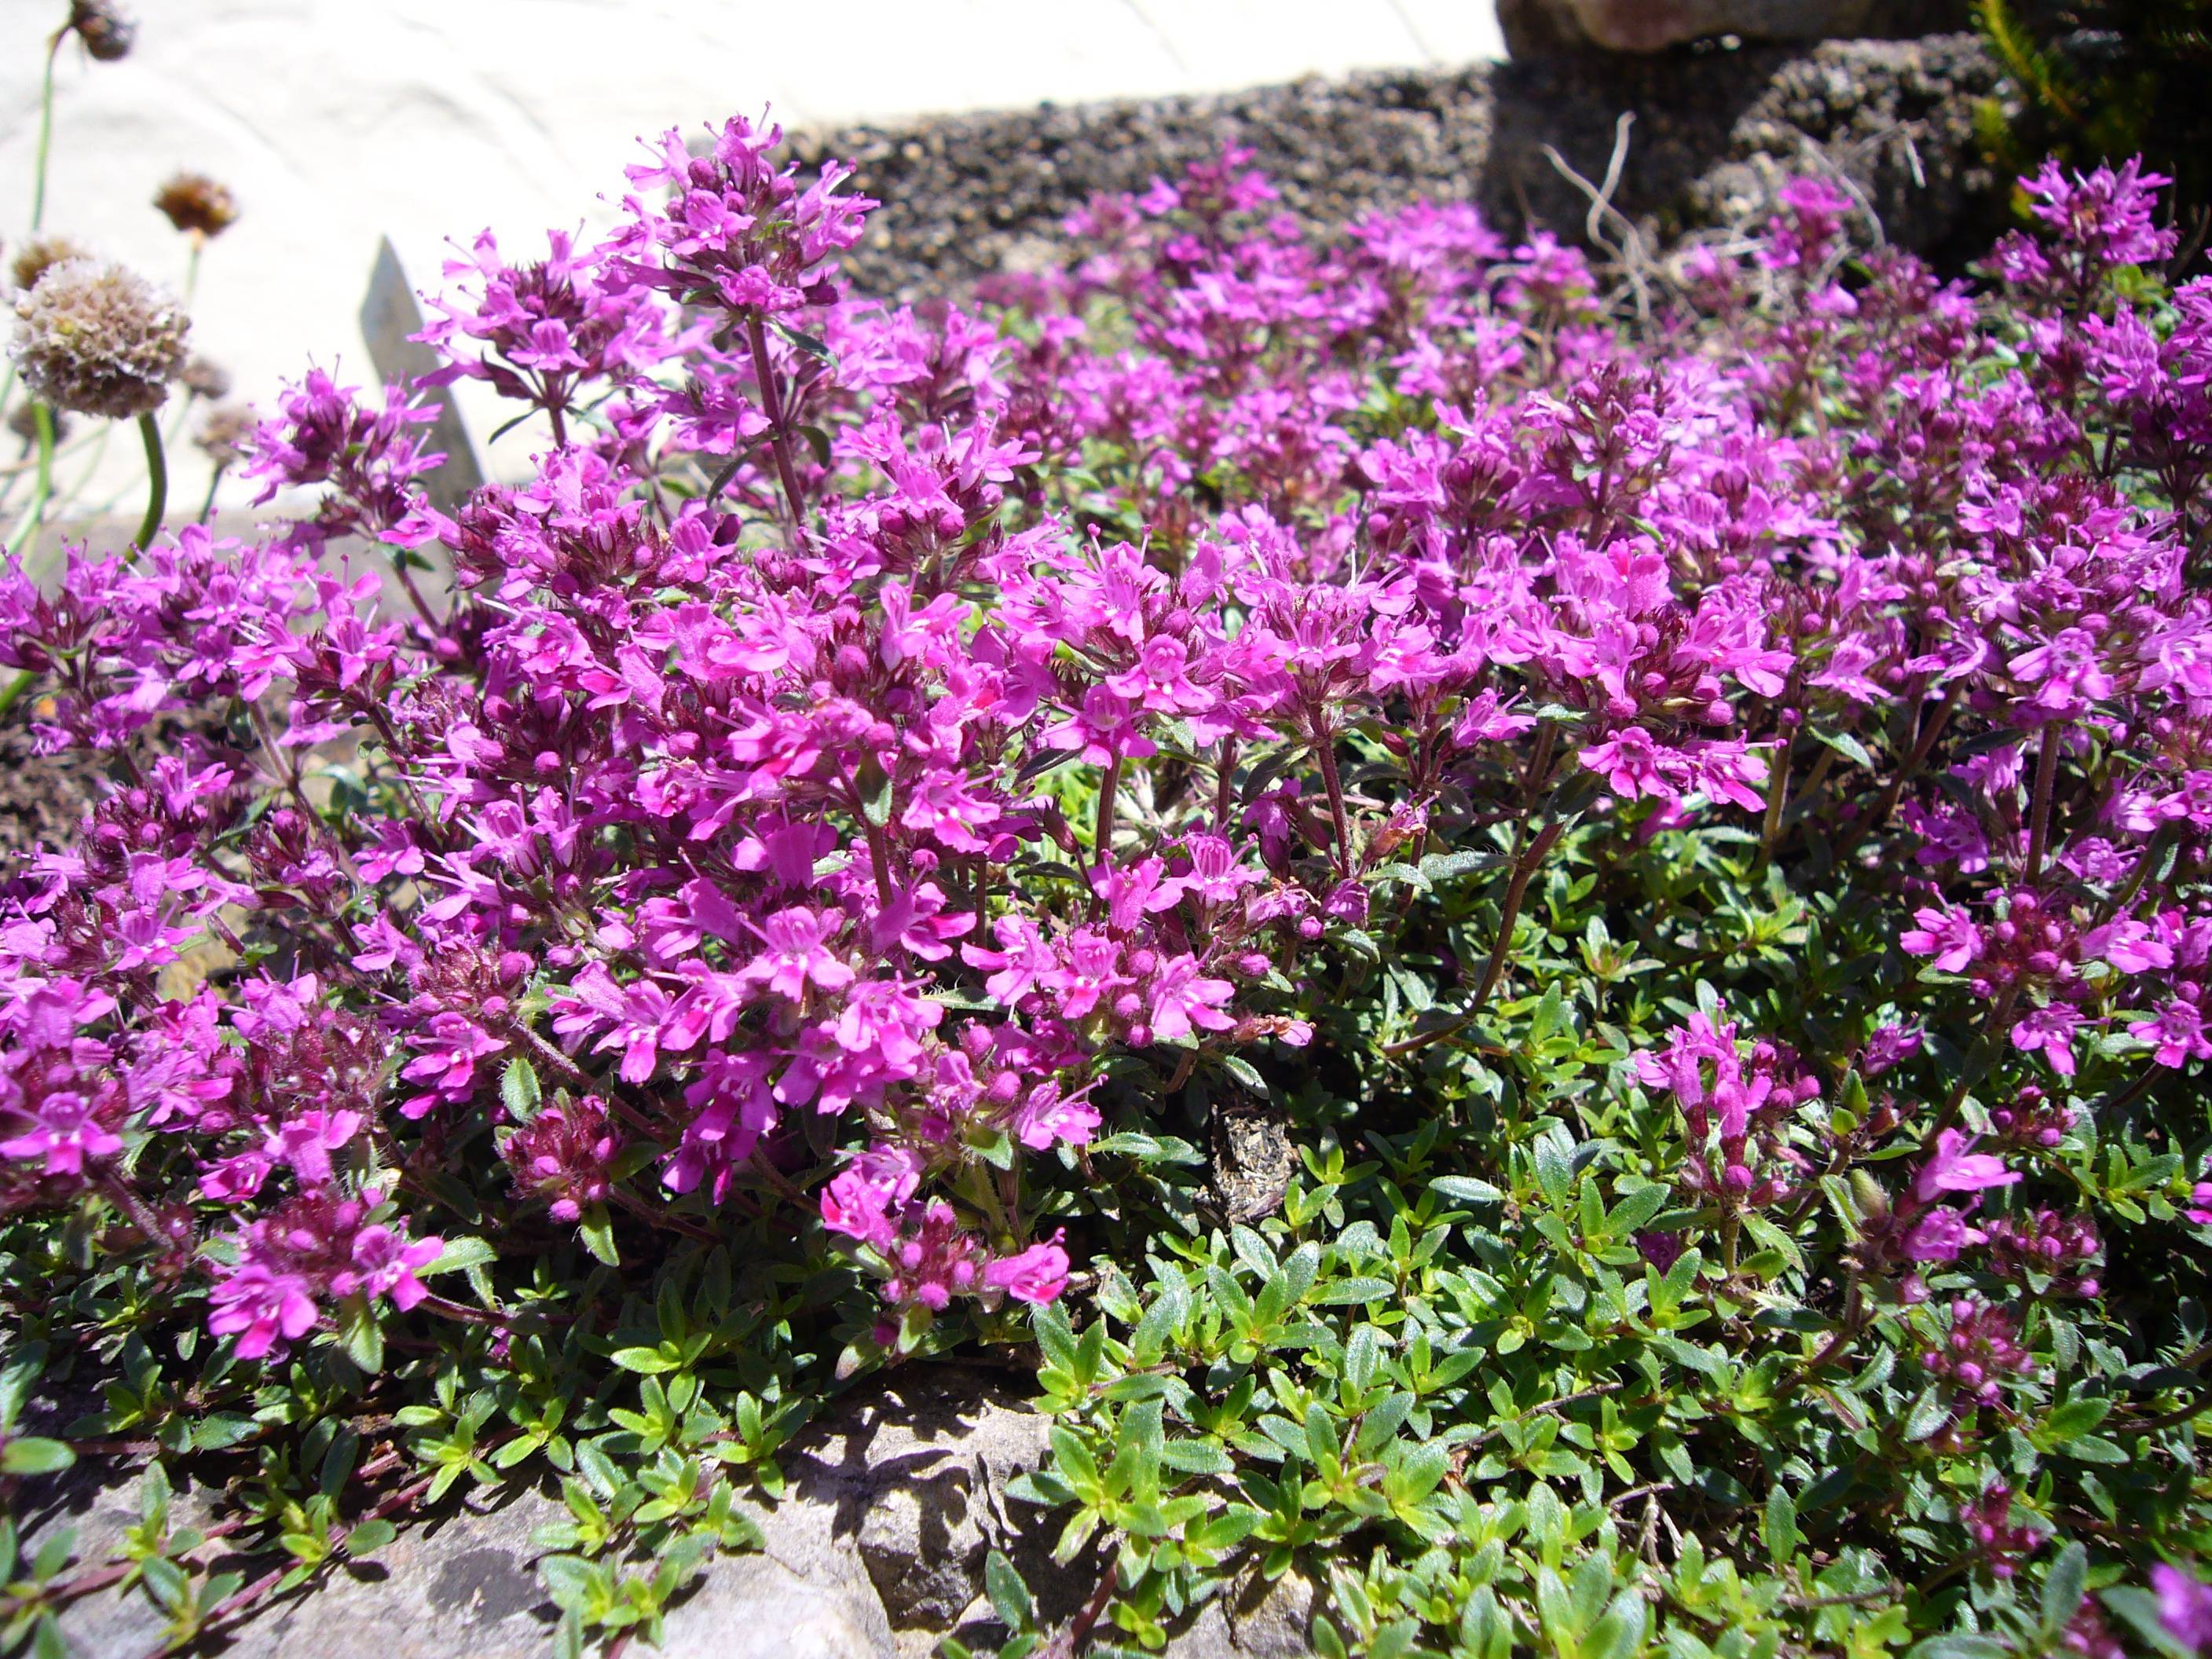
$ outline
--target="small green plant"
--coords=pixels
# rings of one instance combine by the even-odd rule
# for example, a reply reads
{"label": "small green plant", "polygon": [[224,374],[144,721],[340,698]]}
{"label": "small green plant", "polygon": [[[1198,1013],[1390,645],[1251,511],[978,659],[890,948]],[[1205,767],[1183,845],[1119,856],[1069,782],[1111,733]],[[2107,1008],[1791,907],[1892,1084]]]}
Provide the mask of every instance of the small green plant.
{"label": "small green plant", "polygon": [[2149,168],[2174,180],[2173,210],[2182,227],[2185,254],[2192,258],[2204,248],[2212,220],[2212,0],[2072,0],[2066,4],[2035,6],[2021,0],[1977,0],[1977,23],[2011,84],[2015,102],[1991,97],[1978,110],[1978,128],[1985,150],[2010,176],[2020,177],[2053,155],[2078,167],[2141,155]]}

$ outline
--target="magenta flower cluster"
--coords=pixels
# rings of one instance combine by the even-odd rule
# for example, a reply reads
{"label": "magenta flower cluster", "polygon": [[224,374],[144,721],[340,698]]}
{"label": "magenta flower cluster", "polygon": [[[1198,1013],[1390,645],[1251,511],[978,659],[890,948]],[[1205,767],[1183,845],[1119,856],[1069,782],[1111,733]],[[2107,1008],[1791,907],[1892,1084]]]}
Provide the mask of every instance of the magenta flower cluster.
{"label": "magenta flower cluster", "polygon": [[[423,410],[312,374],[261,428],[254,465],[269,489],[314,488],[313,511],[246,542],[187,528],[129,556],[75,556],[52,592],[11,567],[0,582],[0,662],[32,676],[40,745],[96,752],[118,780],[70,847],[42,850],[8,884],[0,928],[0,1201],[52,1205],[96,1189],[212,1285],[210,1324],[252,1357],[300,1341],[353,1298],[416,1305],[448,1161],[489,1125],[519,1214],[596,1228],[610,1212],[696,1232],[723,1206],[805,1205],[874,1282],[878,1342],[908,1346],[954,1304],[1047,1303],[1070,1282],[1067,1241],[1023,1179],[1037,1159],[1077,1167],[1109,1120],[1204,1069],[1291,1056],[1316,1033],[1303,963],[1395,927],[1408,869],[1541,802],[1640,844],[1675,826],[1725,821],[1770,845],[1817,819],[1840,858],[1899,858],[1900,948],[1989,1001],[2004,1042],[2060,1079],[2087,1043],[2133,1045],[2170,1068],[2211,1058],[2212,914],[2186,884],[2212,832],[2212,613],[2191,581],[2212,443],[2212,286],[2185,289],[2171,317],[2091,302],[2112,270],[2167,247],[2135,171],[2035,181],[2044,234],[1998,249],[1998,308],[1892,252],[1841,281],[1850,204],[1801,182],[1753,258],[1698,253],[1650,338],[1619,330],[1582,255],[1541,234],[1511,246],[1459,205],[1372,216],[1325,244],[1267,215],[1270,189],[1235,155],[1070,220],[1091,252],[1066,270],[998,279],[975,307],[896,308],[844,295],[836,267],[874,204],[778,162],[776,131],[734,120],[696,153],[671,133],[636,169],[615,233],[518,262],[488,235],[456,264],[429,342],[541,425],[536,473],[442,514],[424,495]],[[1679,1102],[1694,1150],[1685,1194],[1735,1217],[1805,1200],[1818,1173],[1788,1126],[1825,1085],[1787,1048],[1701,1017],[1638,1068]],[[1948,1125],[1896,1199],[1881,1248],[1893,1267],[1986,1250],[2006,1273],[2083,1282],[2096,1236],[2056,1213],[1984,1225],[1971,1205],[2015,1177]],[[1986,1395],[2012,1362],[2008,1315],[1960,1304],[1927,1364],[1964,1394]],[[452,567],[450,599],[406,574],[398,608],[356,566],[364,543]],[[1902,1021],[1868,1037],[1863,1075],[1910,1066],[1920,1038]],[[1559,830],[1516,848],[1524,884]]]}

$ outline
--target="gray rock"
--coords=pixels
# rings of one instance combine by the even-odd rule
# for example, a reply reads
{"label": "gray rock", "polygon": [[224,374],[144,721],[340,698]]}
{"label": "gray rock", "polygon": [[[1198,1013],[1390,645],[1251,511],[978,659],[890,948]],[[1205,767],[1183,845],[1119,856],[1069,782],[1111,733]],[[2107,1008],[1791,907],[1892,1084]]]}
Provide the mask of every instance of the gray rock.
{"label": "gray rock", "polygon": [[315,1591],[274,1605],[241,1626],[226,1653],[236,1659],[413,1659],[413,1656],[467,1654],[474,1659],[534,1659],[546,1651],[556,1615],[533,1571],[531,1530],[551,1519],[560,1506],[538,1491],[522,1491],[482,1508],[465,1506],[422,1526],[409,1528],[379,1554],[374,1565],[336,1571]]}
{"label": "gray rock", "polygon": [[857,1601],[843,1585],[816,1583],[770,1554],[732,1556],[714,1562],[697,1589],[665,1618],[662,1659],[784,1659],[803,1654],[823,1659],[890,1659],[895,1651],[878,1606],[871,1608]]}
{"label": "gray rock", "polygon": [[1169,1659],[1240,1659],[1231,1623],[1218,1601],[1207,1603],[1188,1626],[1171,1637],[1166,1652]]}
{"label": "gray rock", "polygon": [[[1422,200],[1474,202],[1509,235],[1540,225],[1579,239],[1589,204],[1546,156],[1547,146],[1587,179],[1602,178],[1623,112],[1636,115],[1615,204],[1662,238],[1728,221],[1724,210],[1771,200],[1769,174],[1811,169],[1842,173],[1869,197],[1891,240],[1924,252],[1982,237],[2002,224],[2002,204],[1978,156],[1976,108],[2001,87],[1999,70],[1974,35],[1958,33],[1911,39],[1687,48],[1660,57],[1581,52],[1450,70],[1382,71],[1224,94],[933,118],[906,125],[823,130],[793,136],[793,149],[803,165],[836,155],[856,165],[855,187],[884,203],[844,264],[856,288],[902,301],[960,293],[981,281],[1032,271],[1067,243],[1060,222],[1095,192],[1133,191],[1231,146],[1245,147],[1279,191],[1280,210],[1316,228]],[[1921,28],[1960,11],[1954,0],[1875,0]]]}
{"label": "gray rock", "polygon": [[[781,1503],[748,1502],[764,1534],[763,1551],[716,1559],[667,1617],[663,1653],[672,1659],[757,1659],[803,1654],[826,1659],[922,1659],[955,1626],[990,1622],[981,1579],[988,1552],[1002,1548],[1018,1562],[1047,1618],[1066,1618],[1097,1582],[1087,1568],[1065,1573],[1049,1563],[1049,1519],[1004,1497],[1006,1484],[1043,1458],[1048,1426],[1004,1376],[977,1367],[915,1365],[861,1392],[800,1437],[781,1459],[789,1488]],[[429,1520],[408,1527],[370,1563],[333,1571],[313,1590],[268,1605],[231,1633],[229,1659],[527,1659],[546,1653],[557,1617],[535,1574],[532,1530],[565,1513],[550,1482],[480,1503],[451,1503]],[[25,1517],[33,1542],[71,1527],[79,1562],[98,1565],[138,1519],[137,1483],[74,1473]],[[62,1626],[76,1653],[96,1659],[130,1659],[158,1648],[162,1620],[143,1591],[85,1595],[66,1608]],[[173,1523],[204,1517],[204,1495],[185,1491],[173,1503]],[[269,1561],[231,1562],[251,1578],[269,1568]]]}
{"label": "gray rock", "polygon": [[[401,1534],[371,1562],[337,1568],[313,1592],[273,1603],[234,1629],[224,1651],[230,1659],[395,1659],[466,1654],[471,1659],[534,1659],[546,1652],[556,1616],[532,1571],[529,1533],[560,1509],[550,1498],[526,1489],[479,1509],[459,1505]],[[143,1589],[123,1595],[105,1592],[81,1597],[66,1607],[59,1623],[74,1652],[88,1659],[131,1659],[159,1650],[163,1621]],[[54,1508],[27,1516],[36,1538],[70,1527],[79,1563],[94,1566],[108,1556],[138,1516],[137,1482],[77,1486]],[[204,1494],[187,1490],[172,1502],[172,1526],[205,1518]],[[272,1565],[268,1559],[216,1560],[255,1577]]]}
{"label": "gray rock", "polygon": [[1747,40],[1800,42],[1896,33],[1924,34],[1961,27],[1966,20],[1962,5],[1892,0],[1499,0],[1499,21],[1508,49],[1516,58],[1547,52],[1585,50],[1647,53],[1698,40],[1730,36]]}
{"label": "gray rock", "polygon": [[[433,347],[416,338],[428,322],[389,235],[382,238],[360,315],[363,338],[380,380],[404,383],[436,373],[441,362]],[[453,513],[483,481],[483,468],[450,386],[431,390],[426,401],[438,413],[423,447],[445,455],[445,460],[427,476],[423,484],[434,504],[445,512]]]}
{"label": "gray rock", "polygon": [[1309,1633],[1316,1605],[1316,1590],[1311,1583],[1294,1571],[1272,1582],[1254,1572],[1224,1595],[1207,1603],[1184,1628],[1171,1634],[1162,1659],[1310,1659],[1314,1651]]}
{"label": "gray rock", "polygon": [[[1049,1420],[1026,1408],[1024,1391],[1005,1376],[978,1367],[914,1365],[860,1393],[799,1437],[782,1459],[789,1486],[782,1502],[747,1504],[763,1531],[763,1550],[714,1559],[667,1616],[662,1653],[669,1659],[928,1659],[947,1632],[989,1641],[997,1620],[981,1591],[985,1559],[995,1548],[1016,1561],[1047,1625],[1062,1625],[1085,1603],[1099,1579],[1094,1560],[1063,1568],[1049,1559],[1059,1518],[1006,1498],[1006,1485],[1046,1457]],[[310,1592],[271,1603],[229,1632],[226,1659],[531,1659],[547,1652],[557,1616],[536,1577],[532,1531],[565,1513],[550,1482],[478,1502],[451,1503],[433,1517],[405,1528],[374,1561],[334,1571]],[[1313,1585],[1294,1573],[1273,1582],[1252,1575],[1206,1607],[1169,1643],[1167,1659],[1304,1659],[1316,1595]],[[34,1541],[73,1527],[80,1561],[97,1565],[138,1518],[137,1483],[72,1474],[24,1516]],[[88,1594],[70,1605],[61,1623],[74,1651],[90,1659],[131,1659],[159,1648],[162,1620],[143,1591]],[[207,1494],[185,1489],[173,1502],[172,1524],[205,1520]],[[255,1577],[269,1562],[222,1562]]]}
{"label": "gray rock", "polygon": [[1036,1468],[1046,1452],[1049,1420],[1026,1408],[1024,1394],[1000,1375],[962,1366],[913,1366],[902,1370],[812,1429],[781,1462],[792,1486],[784,1503],[756,1511],[767,1537],[767,1553],[811,1583],[836,1583],[872,1604],[887,1643],[891,1631],[940,1634],[957,1626],[981,1594],[984,1559],[994,1547],[1023,1564],[1041,1602],[1052,1607],[1088,1589],[1054,1583],[1036,1513],[1004,1498],[1004,1486],[1019,1474]]}
{"label": "gray rock", "polygon": [[1255,1574],[1243,1586],[1227,1613],[1235,1651],[1247,1659],[1305,1659],[1312,1651],[1309,1632],[1320,1601],[1317,1586],[1294,1570],[1271,1582]]}

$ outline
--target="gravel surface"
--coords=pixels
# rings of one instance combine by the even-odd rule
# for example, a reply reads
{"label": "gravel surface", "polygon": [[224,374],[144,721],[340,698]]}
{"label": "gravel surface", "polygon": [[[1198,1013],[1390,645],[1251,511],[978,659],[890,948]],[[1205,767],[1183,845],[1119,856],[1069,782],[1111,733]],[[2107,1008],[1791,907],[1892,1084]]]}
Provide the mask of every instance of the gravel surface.
{"label": "gravel surface", "polygon": [[105,769],[96,757],[85,753],[40,757],[33,753],[33,739],[21,714],[11,712],[6,726],[0,728],[0,874],[14,874],[14,860],[40,842],[50,848],[63,845],[73,836],[82,816],[102,796]]}
{"label": "gravel surface", "polygon": [[1222,94],[940,118],[896,126],[859,126],[796,135],[801,159],[840,156],[857,165],[857,187],[885,203],[848,267],[861,287],[902,299],[1042,258],[1065,212],[1095,191],[1133,191],[1232,143],[1251,148],[1291,213],[1317,226],[1419,198],[1477,200],[1508,231],[1536,222],[1578,232],[1588,203],[1543,155],[1548,144],[1589,179],[1603,176],[1620,112],[1636,113],[1618,204],[1661,232],[1727,220],[1756,204],[1784,170],[1830,165],[1848,174],[1881,215],[1890,237],[1938,253],[1989,229],[1990,182],[1972,151],[1973,107],[1997,87],[1997,70],[1972,35],[1948,33],[1917,40],[1831,42],[1816,47],[1691,48],[1641,58],[1547,58],[1445,71],[1371,73]]}

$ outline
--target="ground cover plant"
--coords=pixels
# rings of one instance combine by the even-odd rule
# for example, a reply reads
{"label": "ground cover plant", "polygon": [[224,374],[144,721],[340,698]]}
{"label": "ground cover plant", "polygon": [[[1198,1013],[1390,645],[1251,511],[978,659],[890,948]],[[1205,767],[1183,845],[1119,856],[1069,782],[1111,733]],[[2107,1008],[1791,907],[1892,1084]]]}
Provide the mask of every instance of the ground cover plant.
{"label": "ground cover plant", "polygon": [[[911,310],[842,294],[835,269],[871,204],[778,164],[775,131],[740,119],[634,167],[617,232],[521,252],[484,237],[456,263],[432,343],[542,434],[534,477],[438,512],[409,394],[308,374],[251,444],[253,475],[313,504],[243,541],[191,525],[0,583],[0,659],[43,750],[97,755],[112,786],[74,838],[18,861],[0,921],[0,1293],[9,1314],[0,1461],[16,1510],[76,1459],[145,1467],[145,1521],[112,1562],[3,1536],[8,1643],[58,1650],[58,1609],[93,1588],[136,1585],[186,1648],[378,1548],[410,1512],[503,1481],[557,1480],[570,1516],[540,1538],[566,1650],[636,1641],[781,1488],[776,1452],[842,1384],[975,1349],[1032,1365],[1054,1455],[1016,1486],[1091,1595],[1054,1626],[1003,1558],[988,1575],[1006,1655],[1148,1650],[1230,1584],[1297,1572],[1321,1587],[1311,1642],[1322,1655],[2192,1654],[2212,1650],[2212,1497],[2199,1454],[2212,1196],[2205,1175],[2212,607],[2205,599],[2212,284],[2164,289],[2154,180],[2134,167],[2036,176],[2037,229],[2000,243],[1978,286],[1941,283],[1819,179],[1792,182],[1761,234],[1618,284],[1548,235],[1510,245],[1461,204],[1416,208],[1304,238],[1237,157],[1073,212],[1065,264]],[[31,395],[66,410],[102,341],[25,292],[16,360]],[[1225,1125],[1258,1121],[1296,1146],[1293,1173],[1256,1194],[1212,1172]],[[213,1519],[172,1513],[188,1478]]]}
{"label": "ground cover plant", "polygon": [[2207,138],[2212,136],[2200,95],[2212,68],[2212,8],[2200,0],[2057,0],[2057,3],[2021,3],[2021,0],[1978,0],[1973,10],[1979,33],[2011,85],[2011,100],[1992,99],[1979,111],[1978,123],[1991,159],[2009,173],[2030,173],[2047,154],[2090,165],[2099,157],[2140,153],[2160,171],[2173,175],[2172,218],[2178,230],[2185,262],[2200,261],[2212,234],[2212,173],[2206,168]]}

